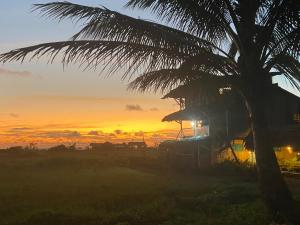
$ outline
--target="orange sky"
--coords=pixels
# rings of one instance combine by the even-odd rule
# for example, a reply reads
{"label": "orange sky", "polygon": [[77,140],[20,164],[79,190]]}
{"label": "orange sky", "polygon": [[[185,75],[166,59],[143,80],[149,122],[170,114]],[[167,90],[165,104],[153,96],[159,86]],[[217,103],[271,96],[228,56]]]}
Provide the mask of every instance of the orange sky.
{"label": "orange sky", "polygon": [[[150,93],[144,94],[133,93],[126,90],[129,80],[121,81],[122,71],[106,79],[105,74],[99,75],[100,68],[96,71],[83,71],[76,65],[68,67],[64,69],[60,63],[56,62],[52,65],[47,65],[47,57],[41,60],[23,64],[15,63],[0,65],[0,148],[15,145],[27,145],[31,142],[35,142],[42,147],[61,143],[70,144],[75,142],[79,143],[101,142],[106,141],[119,142],[143,139],[143,133],[147,143],[152,145],[163,140],[176,137],[178,125],[174,123],[162,123],[161,120],[165,115],[178,109],[171,100],[161,100],[162,93],[155,95]],[[80,24],[75,25],[70,21],[63,21],[59,23],[54,20],[48,20],[35,13],[30,13],[31,5],[38,2],[34,0],[11,0],[9,1],[0,1],[0,29],[6,31],[1,33],[0,40],[0,53],[21,47],[45,42],[67,40],[78,31]],[[73,0],[74,3],[93,5],[103,4],[111,9],[130,14],[131,16],[149,18],[144,12],[129,12],[123,8],[124,4],[118,1],[102,0]],[[38,0],[39,4],[49,2],[48,0]]]}
{"label": "orange sky", "polygon": [[176,137],[178,128],[177,123],[162,123],[161,119],[166,115],[179,109],[173,100],[160,100],[162,94],[147,93],[143,94],[131,92],[127,90],[128,81],[120,81],[120,73],[106,79],[94,71],[82,71],[75,66],[70,67],[63,70],[61,64],[48,65],[40,62],[38,63],[14,64],[0,65],[0,147],[6,147],[14,145],[27,145],[32,142],[37,143],[42,147],[63,143],[68,144],[74,143],[83,144],[108,141],[117,142],[142,140],[143,133],[147,143],[153,145],[163,140]]}
{"label": "orange sky", "polygon": [[128,97],[118,98],[83,96],[40,95],[42,96],[18,96],[0,97],[1,116],[0,135],[0,139],[1,147],[6,147],[14,145],[26,145],[32,142],[37,143],[41,147],[46,147],[60,143],[69,144],[73,143],[84,144],[107,141],[116,142],[139,141],[143,140],[143,135],[148,145],[154,145],[165,139],[173,139],[177,134],[178,125],[175,123],[162,123],[161,120],[163,116],[178,109],[172,100],[161,100],[155,97],[149,98]]}

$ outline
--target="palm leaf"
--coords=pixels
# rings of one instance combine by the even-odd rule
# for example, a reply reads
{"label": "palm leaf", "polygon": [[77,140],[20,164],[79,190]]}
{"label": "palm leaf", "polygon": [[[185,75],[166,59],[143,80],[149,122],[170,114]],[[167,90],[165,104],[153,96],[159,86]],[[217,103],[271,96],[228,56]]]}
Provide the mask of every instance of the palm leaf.
{"label": "palm leaf", "polygon": [[260,34],[259,42],[266,47],[265,48],[263,56],[263,60],[265,60],[272,54],[288,53],[296,58],[300,58],[300,27],[299,29],[300,21],[300,5],[298,0],[292,0],[286,1],[278,0],[270,1],[264,1],[264,4],[262,6],[261,18],[259,22],[261,27],[263,28]]}
{"label": "palm leaf", "polygon": [[150,8],[152,12],[158,15],[158,17],[164,19],[168,23],[170,23],[178,29],[186,31],[191,34],[204,38],[215,43],[219,43],[222,41],[228,41],[227,36],[228,33],[230,34],[235,32],[229,32],[231,29],[230,25],[232,22],[226,5],[224,1],[202,0],[204,1],[192,0],[188,1],[184,0],[130,0],[126,6],[134,8]]}
{"label": "palm leaf", "polygon": [[128,88],[131,90],[136,90],[140,92],[150,91],[156,91],[154,92],[160,91],[163,93],[181,84],[191,83],[197,81],[201,81],[205,85],[211,86],[213,82],[218,86],[223,87],[229,84],[232,86],[234,82],[233,76],[222,76],[218,75],[213,71],[201,70],[201,68],[194,69],[191,67],[186,67],[184,65],[177,69],[165,69],[154,71],[148,72],[141,75],[129,84]]}
{"label": "palm leaf", "polygon": [[238,66],[236,63],[229,59],[223,56],[211,53],[206,53],[208,54],[200,54],[193,56],[187,58],[181,65],[181,69],[191,70],[191,69],[199,71],[209,71],[209,72],[219,76],[230,76],[235,75],[235,76],[239,75]]}
{"label": "palm leaf", "polygon": [[192,76],[191,74],[184,73],[181,71],[177,69],[161,69],[163,70],[151,71],[143,74],[138,77],[128,85],[128,89],[132,90],[136,90],[140,92],[151,91],[157,92],[158,91],[164,92],[169,90],[177,86],[181,83],[188,79],[189,75]]}
{"label": "palm leaf", "polygon": [[34,4],[33,11],[40,11],[40,13],[44,16],[59,19],[59,20],[66,19],[71,19],[76,21],[85,20],[85,21],[92,18],[96,16],[97,14],[102,12],[102,8],[98,7],[91,7],[72,3],[68,2],[64,1],[66,2],[52,2],[44,4]]}
{"label": "palm leaf", "polygon": [[287,54],[291,55],[295,58],[299,58],[300,56],[300,26],[296,28],[291,30],[291,29],[287,30],[283,33],[280,33],[283,31],[275,31],[269,43],[269,50],[265,57],[269,57],[270,55]]}
{"label": "palm leaf", "polygon": [[61,54],[62,57],[61,62],[65,65],[72,63],[78,63],[85,66],[85,68],[96,69],[99,65],[103,65],[105,69],[109,65],[109,74],[113,73],[123,67],[127,67],[124,77],[125,77],[129,74],[135,73],[138,68],[142,68],[146,71],[150,71],[156,68],[175,68],[188,57],[190,57],[190,53],[178,52],[177,49],[168,49],[155,46],[150,46],[131,43],[111,41],[68,41],[64,42],[58,42],[42,44],[34,46],[19,49],[0,55],[0,62],[20,61],[22,62],[27,58],[31,59],[36,58],[38,59],[43,56],[47,56],[49,58],[49,62],[52,63],[57,56]]}
{"label": "palm leaf", "polygon": [[299,86],[300,78],[300,62],[293,57],[289,55],[285,54],[278,54],[270,59],[267,63],[266,69],[269,70],[275,69],[277,71],[281,73],[281,75],[285,76],[287,80],[291,83],[291,85],[300,90],[300,84]]}
{"label": "palm leaf", "polygon": [[95,40],[99,40],[120,41],[151,45],[157,45],[163,47],[177,47],[182,49],[195,48],[199,49],[204,48],[209,51],[213,50],[226,55],[227,53],[212,43],[208,41],[179,30],[156,23],[140,19],[136,19],[108,9],[104,7],[89,7],[67,2],[51,2],[53,3],[35,5],[35,10],[39,10],[44,16],[57,18],[61,20],[62,19],[69,18],[79,20],[84,19],[89,21],[78,33],[73,36],[72,40],[80,40],[84,39]]}

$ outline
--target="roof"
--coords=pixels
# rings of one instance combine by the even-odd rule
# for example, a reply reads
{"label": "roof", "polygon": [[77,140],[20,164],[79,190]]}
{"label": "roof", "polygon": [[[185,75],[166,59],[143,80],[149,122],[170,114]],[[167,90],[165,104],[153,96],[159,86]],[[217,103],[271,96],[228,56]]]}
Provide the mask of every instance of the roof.
{"label": "roof", "polygon": [[273,91],[274,91],[280,94],[285,95],[291,98],[293,98],[300,101],[300,96],[298,96],[279,86],[278,83],[275,83],[271,86],[273,87]]}
{"label": "roof", "polygon": [[[186,105],[187,108],[185,109],[168,115],[163,118],[162,121],[190,120],[201,120],[205,119],[205,115],[210,115],[213,113],[217,113],[226,109],[230,103],[232,99],[235,101],[241,101],[242,102],[240,96],[233,93],[223,95],[217,94],[215,97],[213,91],[208,97],[207,101],[199,101],[199,99],[188,106]],[[272,87],[271,92],[269,92],[269,97],[274,99],[275,103],[279,101],[291,101],[299,105],[300,105],[300,98],[286,90],[278,86],[278,84],[273,84]],[[178,98],[186,96],[194,97],[197,99],[196,92],[200,95],[202,94],[200,90],[194,87],[198,86],[192,85],[183,85],[173,90],[162,98]],[[276,98],[280,96],[284,98]]]}
{"label": "roof", "polygon": [[163,122],[170,121],[175,121],[179,120],[186,121],[196,120],[200,120],[204,121],[217,116],[221,114],[220,113],[224,114],[225,110],[233,105],[230,98],[226,98],[225,96],[220,96],[217,100],[213,101],[209,104],[202,104],[200,103],[191,105],[182,110],[173,113],[166,116],[162,119]]}
{"label": "roof", "polygon": [[199,120],[203,120],[207,119],[206,113],[201,110],[194,107],[195,108],[186,109],[175,112],[170,114],[166,116],[162,119],[163,122],[167,122],[181,120],[186,121]]}
{"label": "roof", "polygon": [[199,97],[212,96],[219,95],[219,88],[221,88],[225,86],[224,80],[218,79],[211,79],[208,77],[204,78],[204,76],[202,79],[190,81],[189,83],[183,84],[172,90],[161,99],[172,98],[180,98],[195,97],[195,96]]}
{"label": "roof", "polygon": [[175,99],[184,97],[191,96],[195,93],[197,89],[196,90],[190,85],[182,85],[170,91],[169,93],[162,97],[162,99],[170,98],[174,98]]}
{"label": "roof", "polygon": [[[216,85],[215,88],[217,89],[216,91],[212,91],[210,84],[211,83],[195,81],[193,83],[183,84],[172,90],[169,93],[162,97],[162,99],[171,98],[179,98],[192,97],[196,95],[201,95],[205,94],[206,91],[208,95],[214,94],[218,94],[218,89]],[[282,88],[276,83],[272,85],[272,90],[271,94],[275,94],[275,93],[284,95],[294,99],[300,101],[300,97]],[[222,86],[223,85],[219,86],[222,87]]]}

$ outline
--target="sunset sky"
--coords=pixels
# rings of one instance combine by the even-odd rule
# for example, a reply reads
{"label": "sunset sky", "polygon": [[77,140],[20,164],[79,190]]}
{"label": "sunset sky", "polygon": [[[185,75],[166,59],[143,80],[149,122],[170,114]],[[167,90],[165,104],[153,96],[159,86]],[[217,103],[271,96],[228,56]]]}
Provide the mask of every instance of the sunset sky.
{"label": "sunset sky", "polygon": [[[143,133],[148,144],[153,144],[165,139],[176,137],[178,127],[176,123],[161,123],[162,117],[179,109],[172,100],[160,100],[161,94],[155,94],[148,93],[144,94],[128,92],[126,88],[128,81],[120,81],[121,74],[115,74],[111,77],[105,79],[105,74],[99,75],[99,71],[83,71],[75,65],[63,69],[62,65],[57,62],[51,65],[47,65],[47,59],[21,64],[10,64],[0,65],[0,148],[15,145],[26,145],[33,141],[40,146],[47,146],[59,143],[84,143],[110,141],[117,142],[142,140]],[[45,42],[68,40],[79,28],[81,24],[75,25],[68,21],[59,22],[43,18],[36,12],[31,13],[31,6],[35,3],[45,3],[50,1],[28,0],[11,0],[7,1],[0,1],[0,49],[1,53],[17,48]],[[114,10],[136,17],[148,19],[155,19],[141,11],[133,11],[122,8],[126,1],[116,0],[75,0],[71,2],[93,6],[102,5]],[[283,87],[288,84],[282,82]]]}
{"label": "sunset sky", "polygon": [[[109,78],[105,78],[105,74],[100,76],[98,71],[83,71],[76,66],[70,66],[64,69],[58,62],[52,65],[47,65],[47,59],[43,59],[37,62],[0,65],[0,137],[1,147],[16,145],[25,145],[31,142],[37,142],[41,147],[61,143],[84,143],[108,141],[120,142],[134,140],[142,140],[143,132],[147,143],[153,144],[167,138],[172,138],[176,133],[177,124],[160,122],[163,116],[178,109],[172,100],[160,100],[161,94],[154,95],[150,93],[142,94],[126,91],[128,81],[120,81],[120,74],[116,74]],[[77,31],[80,26],[76,26],[69,21],[58,23],[54,20],[42,18],[37,12],[31,13],[31,6],[35,3],[45,3],[50,1],[28,0],[12,0],[8,1],[0,1],[0,26],[1,30],[0,43],[0,53],[16,48],[51,41],[67,40]],[[120,11],[138,17],[151,18],[140,11],[132,12],[123,8],[124,1],[110,0],[75,0],[71,2],[89,5],[103,5],[111,9]]]}

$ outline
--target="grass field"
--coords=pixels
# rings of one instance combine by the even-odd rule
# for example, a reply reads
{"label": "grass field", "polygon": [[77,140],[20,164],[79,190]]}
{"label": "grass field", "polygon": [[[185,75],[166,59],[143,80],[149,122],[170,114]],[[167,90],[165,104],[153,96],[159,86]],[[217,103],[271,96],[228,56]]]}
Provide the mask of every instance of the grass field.
{"label": "grass field", "polygon": [[[47,152],[39,153],[0,153],[0,225],[7,225],[136,225],[177,225],[198,224],[247,225],[268,224],[269,220],[268,213],[259,198],[256,182],[247,181],[237,177],[180,174],[172,172],[163,167],[155,170],[148,165],[154,162],[153,156],[142,153],[117,153],[67,152],[63,153]],[[295,180],[289,180],[290,185],[297,199],[300,200],[300,183]]]}

